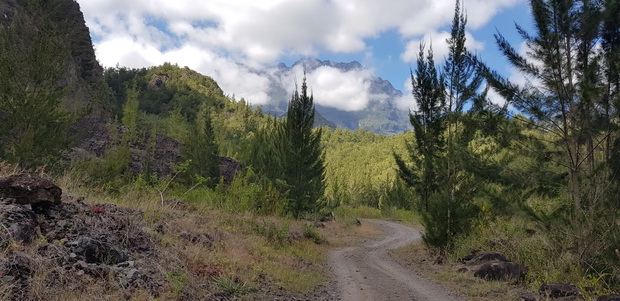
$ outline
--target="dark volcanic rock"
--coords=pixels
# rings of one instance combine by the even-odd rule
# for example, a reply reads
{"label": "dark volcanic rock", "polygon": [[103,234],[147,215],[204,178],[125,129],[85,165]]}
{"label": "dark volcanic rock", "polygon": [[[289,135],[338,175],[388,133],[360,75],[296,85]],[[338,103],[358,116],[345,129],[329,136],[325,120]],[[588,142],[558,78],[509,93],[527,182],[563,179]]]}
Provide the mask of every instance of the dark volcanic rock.
{"label": "dark volcanic rock", "polygon": [[36,229],[37,223],[36,216],[32,210],[21,205],[13,204],[0,203],[0,225],[5,229],[0,229],[0,248],[4,248],[13,241],[24,243],[31,243],[36,233]]}
{"label": "dark volcanic rock", "polygon": [[86,263],[94,263],[117,264],[126,261],[128,258],[119,248],[109,243],[97,240],[87,237],[80,237],[77,241],[67,244],[74,247],[74,251],[76,254],[84,256]]}
{"label": "dark volcanic rock", "polygon": [[0,199],[6,202],[21,204],[34,204],[42,202],[45,202],[57,204],[61,201],[62,190],[54,184],[51,181],[32,174],[17,174],[4,178],[0,178]]}
{"label": "dark volcanic rock", "polygon": [[14,300],[27,300],[28,288],[29,290],[28,282],[29,278],[33,276],[34,273],[32,267],[32,259],[26,254],[19,252],[14,252],[9,254],[6,258],[0,260],[0,287],[10,288]]}
{"label": "dark volcanic rock", "polygon": [[14,281],[23,280],[31,276],[32,276],[33,272],[31,268],[31,259],[26,255],[22,253],[15,252],[0,261],[0,273],[4,280],[9,280]]}
{"label": "dark volcanic rock", "polygon": [[219,165],[220,176],[223,177],[223,183],[230,184],[236,175],[239,171],[243,170],[243,165],[236,161],[231,158],[225,157],[218,157]]}
{"label": "dark volcanic rock", "polygon": [[541,295],[550,298],[558,298],[575,296],[576,297],[581,297],[582,295],[581,290],[577,286],[570,284],[544,284],[540,287],[539,291]]}
{"label": "dark volcanic rock", "polygon": [[[58,289],[74,289],[78,286],[95,281],[105,282],[112,287],[129,287],[148,290],[153,298],[157,297],[167,278],[151,260],[159,255],[155,248],[154,238],[144,224],[142,212],[109,204],[85,204],[81,198],[76,200],[69,196],[61,196],[61,190],[48,181],[35,180],[20,175],[2,179],[3,186],[3,202],[0,202],[0,253],[9,254],[0,260],[0,300],[32,300],[35,292],[30,289],[34,274],[39,275],[44,268],[43,284],[47,287]],[[14,200],[44,201],[48,206],[43,208],[34,203],[29,206],[17,204]],[[207,234],[189,238],[197,243],[209,244],[213,241]],[[20,181],[8,181],[7,179],[20,179]],[[133,255],[130,262],[128,254]],[[32,182],[38,185],[26,185]],[[57,202],[61,197],[64,202]],[[14,242],[22,243],[15,246]]]}
{"label": "dark volcanic rock", "polygon": [[474,273],[474,276],[477,277],[488,280],[513,280],[519,282],[524,280],[528,271],[526,267],[512,262],[498,261],[484,264]]}

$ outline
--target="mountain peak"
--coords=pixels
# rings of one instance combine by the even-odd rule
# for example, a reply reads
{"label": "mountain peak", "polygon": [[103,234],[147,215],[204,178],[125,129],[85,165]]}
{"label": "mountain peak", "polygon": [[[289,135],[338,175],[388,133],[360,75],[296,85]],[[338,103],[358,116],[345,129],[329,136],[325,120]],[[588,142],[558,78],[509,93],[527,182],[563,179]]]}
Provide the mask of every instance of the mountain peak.
{"label": "mountain peak", "polygon": [[293,68],[300,65],[305,67],[307,71],[312,71],[322,67],[326,66],[338,69],[347,72],[353,70],[361,70],[365,68],[357,61],[352,61],[347,63],[341,62],[333,62],[329,60],[322,60],[315,58],[305,58],[295,62],[292,66]]}
{"label": "mountain peak", "polygon": [[[277,72],[272,74],[269,92],[269,98],[276,100],[286,100],[290,98],[284,79],[303,67],[315,79],[323,74],[330,76],[329,82],[325,88],[332,89],[344,88],[345,92],[354,91],[355,93],[344,93],[340,91],[338,97],[332,97],[332,102],[326,101],[325,97],[329,97],[331,93],[314,93],[317,113],[334,123],[339,127],[354,130],[363,128],[381,134],[395,134],[408,129],[408,112],[398,109],[397,103],[404,94],[399,90],[395,89],[391,83],[376,76],[369,72],[359,61],[343,62],[336,62],[314,58],[305,58],[295,62],[290,68],[283,64],[277,65]],[[275,116],[283,115],[287,107],[285,101],[279,101],[264,106],[264,110]],[[357,107],[353,110],[342,103],[352,103],[359,100],[365,101],[364,107]],[[336,72],[313,72],[322,67],[327,67],[339,70]],[[347,79],[340,82],[339,76]],[[313,85],[312,89],[322,89]]]}

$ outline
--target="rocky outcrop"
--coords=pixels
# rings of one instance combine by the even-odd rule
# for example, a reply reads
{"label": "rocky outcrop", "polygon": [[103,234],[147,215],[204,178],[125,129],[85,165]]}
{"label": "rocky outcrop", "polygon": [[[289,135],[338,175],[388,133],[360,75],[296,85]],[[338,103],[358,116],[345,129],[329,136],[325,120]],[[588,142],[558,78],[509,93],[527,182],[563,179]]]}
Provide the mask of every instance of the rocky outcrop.
{"label": "rocky outcrop", "polygon": [[522,265],[513,262],[504,255],[496,252],[485,252],[479,253],[479,250],[475,250],[470,254],[465,256],[460,260],[468,267],[462,267],[458,269],[458,272],[463,273],[474,271],[473,275],[476,277],[487,280],[512,281],[510,282],[518,283],[524,281],[528,272],[528,268]]}
{"label": "rocky outcrop", "polygon": [[[9,289],[8,292],[0,290],[0,300],[29,300],[33,299],[32,284],[37,279],[49,287],[69,289],[104,279],[110,287],[124,288],[133,287],[148,291],[152,298],[156,298],[160,290],[166,283],[167,277],[158,267],[155,259],[159,256],[155,245],[156,239],[145,226],[142,212],[109,204],[88,205],[79,199],[61,195],[61,190],[50,181],[31,175],[16,175],[0,179],[3,196],[0,206],[0,253],[6,254],[0,261],[0,287]],[[45,202],[48,206],[37,206],[36,201]]]}
{"label": "rocky outcrop", "polygon": [[230,184],[234,178],[237,174],[239,172],[243,170],[243,165],[231,158],[225,157],[218,157],[220,176],[222,177],[225,184]]}
{"label": "rocky outcrop", "polygon": [[576,286],[571,284],[561,284],[547,283],[542,285],[539,290],[542,297],[548,298],[563,298],[572,297],[576,300],[582,300],[582,293],[580,289]]}
{"label": "rocky outcrop", "polygon": [[52,182],[48,180],[32,174],[17,174],[4,178],[0,179],[0,200],[10,203],[23,204],[27,204],[31,205],[43,202],[56,204],[60,203],[61,199],[62,190]]}

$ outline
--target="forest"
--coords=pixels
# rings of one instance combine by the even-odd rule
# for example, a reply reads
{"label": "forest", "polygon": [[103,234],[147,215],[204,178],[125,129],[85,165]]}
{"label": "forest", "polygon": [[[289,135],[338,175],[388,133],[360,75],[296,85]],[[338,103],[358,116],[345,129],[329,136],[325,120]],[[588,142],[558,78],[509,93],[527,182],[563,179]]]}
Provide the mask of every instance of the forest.
{"label": "forest", "polygon": [[[85,188],[112,197],[121,197],[131,191],[149,191],[159,203],[172,198],[190,204],[202,204],[212,209],[233,214],[315,221],[328,214],[344,218],[381,218],[421,222],[425,230],[424,243],[447,261],[455,261],[474,250],[495,250],[530,268],[524,285],[534,287],[547,282],[568,282],[606,293],[620,290],[620,30],[620,1],[530,0],[535,32],[516,26],[528,50],[522,54],[498,32],[494,37],[504,58],[527,79],[522,86],[503,77],[465,47],[467,19],[457,0],[446,59],[439,61],[433,56],[432,45],[420,45],[418,60],[411,70],[412,87],[417,109],[409,114],[412,130],[387,137],[364,130],[353,131],[314,126],[313,96],[304,78],[290,100],[286,117],[273,118],[245,101],[226,94],[212,78],[173,64],[136,69],[118,66],[103,69],[78,46],[91,45],[90,38],[77,30],[67,34],[64,26],[37,26],[60,18],[35,1],[24,1],[31,14],[16,15],[11,26],[0,25],[0,146],[0,161],[31,171],[44,169],[52,175],[69,177]],[[224,176],[220,162],[226,158],[237,162],[232,177]],[[495,105],[488,99],[491,89],[507,101],[504,106]],[[60,5],[60,0],[45,5]]]}

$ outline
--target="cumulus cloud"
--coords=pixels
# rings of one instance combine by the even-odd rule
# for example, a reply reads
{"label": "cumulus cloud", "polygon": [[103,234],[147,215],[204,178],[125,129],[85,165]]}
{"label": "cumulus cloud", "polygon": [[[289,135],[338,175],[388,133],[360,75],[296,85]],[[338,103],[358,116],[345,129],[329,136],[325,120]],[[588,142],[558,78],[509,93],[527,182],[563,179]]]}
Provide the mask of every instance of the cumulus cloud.
{"label": "cumulus cloud", "polygon": [[[437,63],[441,61],[449,55],[449,48],[446,40],[450,37],[450,33],[446,31],[442,31],[440,32],[436,32],[428,33],[421,39],[411,41],[406,45],[405,50],[401,56],[401,59],[406,62],[415,62],[419,56],[420,44],[424,44],[425,48],[425,55],[430,47],[432,46],[434,58]],[[482,42],[476,41],[470,33],[466,32],[466,46],[470,51],[483,50],[485,45]]]}
{"label": "cumulus cloud", "polygon": [[355,71],[343,72],[335,68],[324,66],[313,71],[308,77],[308,84],[312,87],[315,100],[318,105],[331,106],[344,111],[357,111],[365,108],[370,100],[369,87],[370,89],[370,77],[373,75],[368,71]]}
{"label": "cumulus cloud", "polygon": [[[370,101],[382,101],[386,99],[387,95],[370,94],[370,88],[374,75],[372,70],[356,68],[346,71],[330,66],[319,66],[318,68],[307,70],[306,75],[307,83],[311,93],[313,94],[315,104],[334,108],[345,111],[356,111],[364,109]],[[287,95],[292,95],[296,87],[300,85],[304,74],[304,66],[299,64],[284,74],[277,75],[278,79],[282,86],[286,89]]]}
{"label": "cumulus cloud", "polygon": [[[94,39],[99,60],[106,66],[144,67],[170,62],[189,67],[214,78],[227,94],[234,94],[256,104],[267,104],[270,85],[269,66],[273,66],[283,57],[301,57],[316,56],[326,51],[337,53],[365,53],[372,50],[365,41],[395,29],[408,44],[401,58],[410,61],[417,52],[416,41],[429,32],[436,32],[452,20],[454,0],[393,0],[388,3],[374,0],[215,0],[203,1],[181,0],[78,0]],[[368,93],[368,74],[356,72],[341,73],[327,68],[311,73],[308,78],[315,91],[317,102],[347,110],[360,110],[371,101],[382,98]],[[469,16],[469,25],[476,28],[485,24],[500,10],[522,0],[469,0],[465,8]],[[438,58],[442,55],[439,43],[433,43]],[[472,38],[470,48],[475,49],[483,47]],[[444,31],[427,37],[444,39]]]}
{"label": "cumulus cloud", "polygon": [[396,107],[401,110],[406,111],[412,112],[418,109],[417,103],[412,93],[412,82],[410,76],[403,84],[403,90],[405,93],[395,101]]}

